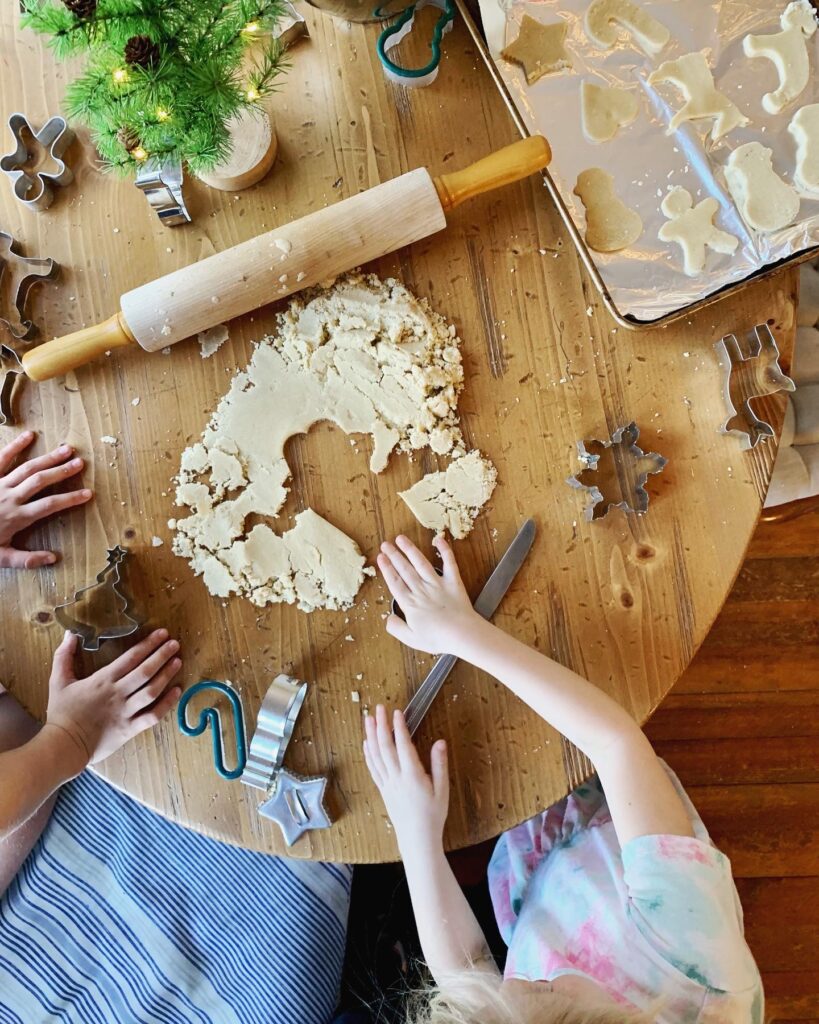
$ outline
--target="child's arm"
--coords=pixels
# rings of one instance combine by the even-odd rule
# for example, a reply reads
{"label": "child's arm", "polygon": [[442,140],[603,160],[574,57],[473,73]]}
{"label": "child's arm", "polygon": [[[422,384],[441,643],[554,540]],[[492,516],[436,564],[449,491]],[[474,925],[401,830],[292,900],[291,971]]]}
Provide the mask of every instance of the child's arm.
{"label": "child's arm", "polygon": [[88,764],[100,762],[134,736],[156,724],[179,698],[179,687],[167,688],[182,664],[175,655],[180,645],[163,630],[157,630],[110,664],[84,679],[77,679],[73,668],[78,639],[68,632],[55,653],[49,685],[49,698],[46,724],[40,729],[8,693],[0,692],[0,894],[6,888],[44,828],[57,790],[63,783],[81,773]]}
{"label": "child's arm", "polygon": [[384,706],[378,705],[375,716],[366,716],[364,750],[367,764],[393,824],[406,873],[417,926],[426,963],[440,988],[445,986],[447,976],[473,966],[497,973],[484,935],[445,857],[442,836],[448,807],[449,785],[445,743],[439,740],[431,750],[431,776],[426,773],[411,739],[402,712],[396,711],[393,718],[394,738]]}
{"label": "child's arm", "polygon": [[426,558],[407,538],[397,537],[396,545],[385,543],[377,560],[388,586],[404,613],[406,621],[392,615],[387,622],[387,631],[409,646],[432,653],[449,652],[495,676],[585,753],[598,770],[621,846],[636,836],[647,834],[693,835],[688,813],[641,729],[615,701],[577,674],[531,649],[482,619],[474,610],[462,584],[454,554],[444,538],[434,540],[443,561],[443,578],[438,576]]}

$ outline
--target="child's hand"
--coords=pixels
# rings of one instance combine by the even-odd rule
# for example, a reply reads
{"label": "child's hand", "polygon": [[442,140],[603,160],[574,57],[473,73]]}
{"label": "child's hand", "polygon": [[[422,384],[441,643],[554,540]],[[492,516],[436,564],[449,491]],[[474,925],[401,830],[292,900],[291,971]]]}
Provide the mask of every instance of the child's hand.
{"label": "child's hand", "polygon": [[168,685],[181,666],[181,660],[175,656],[179,648],[178,641],[168,639],[167,629],[155,631],[107,666],[82,679],[77,678],[75,672],[76,636],[68,632],[55,652],[49,686],[49,697],[46,725],[58,726],[69,733],[84,755],[84,763],[98,763],[137,734],[154,726],[178,700],[181,690],[177,685],[168,691]]}
{"label": "child's hand", "polygon": [[377,562],[388,588],[404,614],[406,622],[393,614],[386,621],[387,631],[409,647],[429,653],[458,653],[472,628],[483,621],[474,610],[463,584],[452,549],[441,535],[432,541],[442,558],[443,575],[439,577],[431,564],[409,539],[399,535],[394,543],[383,542]]}
{"label": "child's hand", "polygon": [[33,442],[35,435],[30,431],[26,431],[0,450],[0,568],[24,568],[31,569],[55,563],[56,555],[48,550],[31,552],[17,549],[12,544],[13,537],[20,531],[45,517],[85,503],[92,497],[92,490],[85,489],[50,495],[34,500],[41,491],[74,476],[83,470],[84,463],[81,458],[73,458],[74,449],[64,444],[48,454],[25,461],[12,470],[15,459]]}
{"label": "child's hand", "polygon": [[364,720],[365,733],[364,754],[369,771],[381,795],[404,856],[411,845],[433,843],[436,847],[441,845],[449,798],[449,785],[446,744],[443,740],[436,741],[432,748],[430,758],[431,775],[426,773],[409,733],[403,713],[396,710],[393,717],[395,736],[391,731],[386,710],[383,705],[377,705],[374,717],[367,715]]}

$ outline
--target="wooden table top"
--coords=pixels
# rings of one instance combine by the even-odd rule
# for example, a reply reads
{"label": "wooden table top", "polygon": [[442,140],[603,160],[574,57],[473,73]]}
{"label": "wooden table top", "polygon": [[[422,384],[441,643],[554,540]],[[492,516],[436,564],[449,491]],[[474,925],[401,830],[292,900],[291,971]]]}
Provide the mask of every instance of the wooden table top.
{"label": "wooden table top", "polygon": [[[713,340],[768,319],[787,353],[794,327],[795,271],[785,271],[667,329],[631,332],[610,322],[536,176],[455,210],[445,232],[378,262],[371,270],[398,278],[455,324],[461,338],[467,383],[459,404],[465,438],[495,461],[500,481],[489,507],[456,549],[470,590],[475,593],[526,516],[537,520],[537,543],[496,616],[497,624],[594,681],[644,721],[688,664],[719,610],[742,561],[769,479],[775,448],[763,445],[750,454],[717,430],[725,415]],[[231,341],[206,361],[195,342],[181,343],[170,355],[124,352],[39,387],[26,382],[18,405],[21,423],[40,431],[36,451],[70,440],[89,461],[83,482],[96,490],[95,502],[43,526],[31,540],[62,551],[62,562],[43,572],[2,573],[2,680],[35,715],[45,715],[49,661],[60,634],[52,608],[93,577],[117,541],[132,550],[126,584],[147,624],[167,626],[182,642],[184,685],[208,677],[234,681],[253,719],[272,676],[285,670],[311,684],[286,762],[294,771],[331,775],[332,830],[310,833],[289,852],[298,856],[359,862],[395,859],[397,849],[361,755],[361,711],[379,701],[404,705],[432,660],[403,649],[383,631],[386,590],[377,578],[366,582],[352,611],[305,614],[288,605],[258,609],[243,599],[215,600],[171,549],[172,483],[182,450],[199,436],[216,403],[260,336],[273,327],[274,306],[230,324]],[[62,264],[62,277],[33,293],[31,310],[44,338],[62,334],[115,312],[122,291],[422,164],[437,172],[455,168],[515,139],[515,129],[461,22],[446,38],[441,73],[431,88],[408,90],[387,83],[373,54],[376,26],[349,25],[306,9],[312,37],[294,50],[292,69],[272,104],[281,150],[274,170],[260,185],[234,196],[188,183],[192,225],[164,229],[133,184],[99,173],[86,137],[69,152],[77,178],[44,214],[25,211],[1,180],[2,223],[30,255],[53,256]],[[452,849],[491,837],[554,802],[590,769],[575,750],[492,679],[461,663],[417,734],[423,753],[438,735],[449,739],[454,787],[446,840]],[[285,852],[277,827],[256,814],[257,793],[213,774],[209,738],[185,739],[171,718],[102,764],[101,774],[146,804],[205,833],[263,851]],[[403,530],[427,547],[430,539],[396,495],[437,464],[434,456],[396,457],[378,478],[368,473],[368,439],[353,447],[341,430],[321,424],[287,447],[294,484],[280,526],[308,504],[354,538],[371,560],[381,540]],[[649,481],[650,509],[644,518],[616,513],[590,524],[582,516],[583,496],[564,482],[576,469],[576,440],[602,436],[634,418],[642,429],[642,443],[668,457],[666,470]],[[2,116],[21,109],[37,123],[57,112],[71,68],[56,64],[42,40],[13,26],[17,5],[7,3],[0,14]],[[773,399],[762,406],[777,424],[783,406]],[[99,664],[116,652],[111,643],[87,663]]]}

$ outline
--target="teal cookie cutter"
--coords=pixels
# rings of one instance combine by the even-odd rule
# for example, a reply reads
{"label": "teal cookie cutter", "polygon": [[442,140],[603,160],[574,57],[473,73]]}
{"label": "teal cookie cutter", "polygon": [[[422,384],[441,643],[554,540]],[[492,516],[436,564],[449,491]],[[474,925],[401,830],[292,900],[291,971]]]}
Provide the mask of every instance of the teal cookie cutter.
{"label": "teal cookie cutter", "polygon": [[[212,732],[212,747],[214,766],[217,773],[226,780],[238,779],[242,774],[247,762],[247,752],[243,710],[240,696],[234,688],[226,683],[213,680],[202,680],[186,690],[179,701],[177,709],[177,718],[180,731],[186,736],[195,737],[205,732],[210,725]],[[234,769],[228,769],[225,764],[225,753],[222,732],[221,714],[219,709],[209,706],[201,710],[197,723],[193,726],[189,725],[187,719],[187,706],[195,695],[204,690],[213,690],[226,696],[233,708],[233,722],[236,744],[237,764]]]}
{"label": "teal cookie cutter", "polygon": [[[421,87],[431,84],[437,76],[441,59],[441,50],[440,46],[442,38],[452,28],[454,21],[455,9],[453,0],[419,0],[406,8],[396,22],[384,29],[379,36],[376,49],[385,74],[392,81],[406,86]],[[386,52],[397,45],[411,32],[417,11],[431,5],[441,10],[442,14],[436,21],[430,45],[431,59],[425,67],[413,69],[401,67],[393,62]],[[374,17],[386,17],[383,4],[374,10]]]}

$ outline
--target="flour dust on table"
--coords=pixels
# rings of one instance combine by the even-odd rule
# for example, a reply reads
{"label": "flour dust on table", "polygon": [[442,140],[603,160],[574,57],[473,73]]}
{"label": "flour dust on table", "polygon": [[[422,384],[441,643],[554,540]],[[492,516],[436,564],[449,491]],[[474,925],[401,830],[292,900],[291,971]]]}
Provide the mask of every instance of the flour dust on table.
{"label": "flour dust on table", "polygon": [[[183,451],[175,501],[192,513],[175,521],[174,553],[186,558],[214,597],[239,593],[261,606],[279,602],[296,603],[303,610],[350,608],[365,576],[373,574],[353,540],[310,508],[296,517],[294,527],[280,534],[264,521],[245,531],[248,516],[276,518],[285,503],[291,473],[283,452],[287,440],[325,419],[349,434],[370,434],[373,446],[369,469],[376,474],[384,470],[393,451],[408,453],[426,448],[453,460],[442,476],[453,479],[452,493],[442,486],[436,494],[442,525],[456,525],[455,536],[464,536],[494,487],[495,468],[477,453],[466,453],[457,415],[458,396],[463,386],[463,372],[456,329],[395,280],[353,274],[296,298],[278,318],[276,334],[260,340],[247,368],[237,373],[198,442]],[[492,485],[468,489],[455,485],[460,474],[452,470],[461,461]],[[456,512],[447,515],[447,500]]]}

